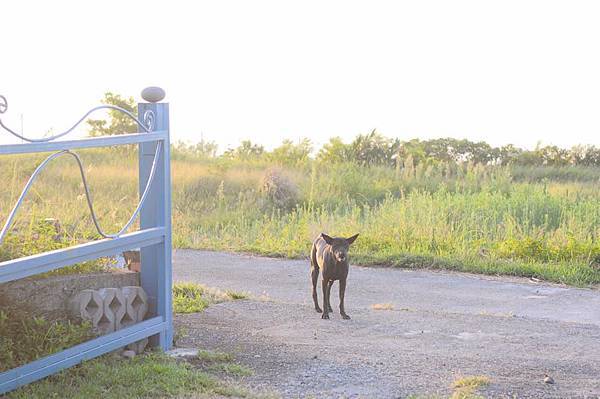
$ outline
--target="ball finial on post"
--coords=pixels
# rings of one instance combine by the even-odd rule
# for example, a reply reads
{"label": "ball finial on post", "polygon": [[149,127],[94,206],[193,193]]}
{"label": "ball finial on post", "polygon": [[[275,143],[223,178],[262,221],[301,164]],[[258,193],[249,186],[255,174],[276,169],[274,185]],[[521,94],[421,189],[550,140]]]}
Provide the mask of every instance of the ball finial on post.
{"label": "ball finial on post", "polygon": [[146,88],[142,90],[141,95],[144,100],[151,103],[156,103],[164,99],[166,94],[164,90],[162,88],[158,87],[151,86]]}

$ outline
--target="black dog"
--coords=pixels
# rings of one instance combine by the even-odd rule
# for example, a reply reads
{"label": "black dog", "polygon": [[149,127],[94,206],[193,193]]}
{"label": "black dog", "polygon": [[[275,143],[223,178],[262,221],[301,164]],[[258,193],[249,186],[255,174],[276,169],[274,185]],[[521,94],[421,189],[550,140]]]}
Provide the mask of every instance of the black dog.
{"label": "black dog", "polygon": [[[349,238],[333,238],[323,233],[313,242],[310,259],[311,265],[312,293],[315,309],[319,313],[323,312],[322,319],[329,319],[329,312],[333,312],[330,303],[330,294],[332,285],[335,280],[339,280],[340,313],[343,319],[351,319],[345,312],[344,305],[344,299],[347,277],[349,269],[348,254],[349,246],[355,241],[359,234],[357,234]],[[322,273],[323,306],[324,310],[319,307],[317,292],[316,288],[320,269]]]}

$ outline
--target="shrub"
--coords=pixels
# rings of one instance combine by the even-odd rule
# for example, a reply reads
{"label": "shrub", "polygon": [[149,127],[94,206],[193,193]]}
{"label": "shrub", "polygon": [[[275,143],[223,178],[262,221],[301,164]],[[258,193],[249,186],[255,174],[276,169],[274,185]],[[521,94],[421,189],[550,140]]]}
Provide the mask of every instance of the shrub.
{"label": "shrub", "polygon": [[298,188],[292,180],[284,175],[279,169],[268,169],[264,175],[261,184],[261,190],[267,197],[273,205],[277,208],[288,210],[293,208],[298,204],[299,198]]}

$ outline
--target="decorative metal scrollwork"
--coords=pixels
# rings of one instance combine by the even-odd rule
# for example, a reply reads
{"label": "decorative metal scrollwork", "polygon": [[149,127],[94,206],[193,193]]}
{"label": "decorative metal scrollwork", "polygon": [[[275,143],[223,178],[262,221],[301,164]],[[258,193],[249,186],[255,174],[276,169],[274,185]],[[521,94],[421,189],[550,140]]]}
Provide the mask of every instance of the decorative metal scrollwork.
{"label": "decorative metal scrollwork", "polygon": [[[35,170],[26,184],[10,213],[0,233],[0,246],[7,233],[11,226],[13,220],[29,189],[39,174],[47,165],[52,160],[66,154],[73,156],[79,168],[86,197],[91,217],[96,229],[101,236],[105,238],[116,238],[123,234],[134,222],[142,208],[154,179],[160,153],[163,149],[163,142],[158,140],[149,176],[139,202],[135,210],[127,222],[117,233],[113,234],[105,233],[102,229],[95,213],[82,161],[75,152],[68,150],[59,151],[47,157]],[[149,133],[153,131],[155,124],[155,115],[153,111],[147,110],[143,116],[143,123],[130,112],[120,107],[109,105],[103,105],[91,109],[70,128],[62,133],[40,139],[29,139],[7,127],[0,118],[0,127],[16,137],[28,142],[33,143],[49,142],[66,135],[70,133],[92,113],[101,109],[109,109],[116,110],[123,113],[136,122],[144,132]],[[0,94],[0,114],[6,113],[7,108],[7,101],[5,97]]]}
{"label": "decorative metal scrollwork", "polygon": [[[130,112],[127,110],[117,106],[109,105],[102,105],[93,108],[77,121],[72,127],[61,133],[41,139],[32,139],[24,136],[7,127],[0,118],[0,126],[9,133],[18,138],[31,143],[48,142],[64,136],[70,133],[79,125],[91,114],[96,111],[103,109],[109,109],[118,111],[124,114],[137,123],[144,131],[148,133],[152,132],[152,129],[150,129]],[[6,110],[6,100],[3,96],[5,103],[5,112]]]}
{"label": "decorative metal scrollwork", "polygon": [[146,127],[149,131],[153,131],[155,123],[155,115],[153,111],[151,110],[146,110],[143,116],[143,120]]}
{"label": "decorative metal scrollwork", "polygon": [[0,114],[2,114],[6,112],[8,107],[7,99],[4,96],[0,95]]}

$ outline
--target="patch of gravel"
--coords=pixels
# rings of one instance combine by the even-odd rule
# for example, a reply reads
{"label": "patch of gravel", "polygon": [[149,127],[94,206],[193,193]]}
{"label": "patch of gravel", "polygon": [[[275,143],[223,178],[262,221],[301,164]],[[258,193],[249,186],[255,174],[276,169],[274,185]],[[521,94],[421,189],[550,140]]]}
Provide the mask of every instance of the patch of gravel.
{"label": "patch of gravel", "polygon": [[[403,398],[413,394],[448,396],[452,393],[451,384],[456,378],[471,375],[486,375],[492,382],[478,392],[487,397],[556,398],[600,396],[600,309],[592,306],[600,302],[600,292],[501,280],[480,280],[473,276],[367,268],[352,268],[346,308],[353,320],[343,321],[337,312],[335,300],[332,320],[322,320],[312,307],[308,281],[308,266],[302,262],[193,251],[178,252],[175,257],[175,279],[196,281],[211,286],[249,292],[254,295],[254,299],[214,304],[202,313],[176,316],[175,325],[187,332],[179,341],[179,345],[232,353],[238,362],[252,368],[255,374],[242,378],[242,383],[256,391],[276,391],[284,398]],[[395,310],[373,310],[371,304],[392,303]],[[544,374],[552,375],[555,384],[544,384]]]}

